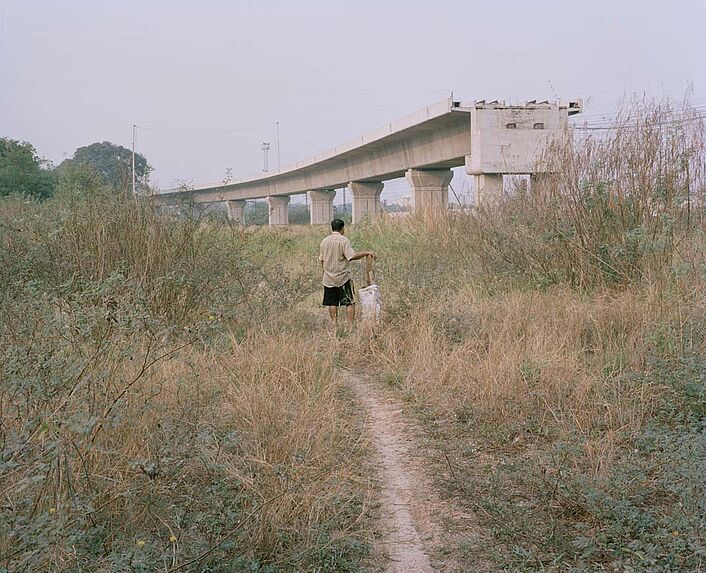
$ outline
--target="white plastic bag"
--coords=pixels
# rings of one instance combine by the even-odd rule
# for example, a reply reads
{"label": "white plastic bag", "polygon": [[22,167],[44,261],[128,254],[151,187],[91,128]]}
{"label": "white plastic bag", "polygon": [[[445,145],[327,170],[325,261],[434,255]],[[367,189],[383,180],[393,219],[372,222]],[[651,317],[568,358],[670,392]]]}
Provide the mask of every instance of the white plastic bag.
{"label": "white plastic bag", "polygon": [[361,313],[361,317],[362,321],[372,324],[376,324],[382,319],[382,299],[379,285],[373,284],[358,291]]}

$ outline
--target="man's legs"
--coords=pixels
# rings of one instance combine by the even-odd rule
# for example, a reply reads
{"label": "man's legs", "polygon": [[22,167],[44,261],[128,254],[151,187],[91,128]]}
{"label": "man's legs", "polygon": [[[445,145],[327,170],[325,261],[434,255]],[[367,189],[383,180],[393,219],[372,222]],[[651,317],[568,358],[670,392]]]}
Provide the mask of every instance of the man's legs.
{"label": "man's legs", "polygon": [[338,325],[338,306],[346,306],[347,323],[350,331],[353,327],[355,317],[354,294],[352,282],[349,281],[341,287],[324,287],[324,298],[323,303],[328,309],[332,325],[336,330]]}

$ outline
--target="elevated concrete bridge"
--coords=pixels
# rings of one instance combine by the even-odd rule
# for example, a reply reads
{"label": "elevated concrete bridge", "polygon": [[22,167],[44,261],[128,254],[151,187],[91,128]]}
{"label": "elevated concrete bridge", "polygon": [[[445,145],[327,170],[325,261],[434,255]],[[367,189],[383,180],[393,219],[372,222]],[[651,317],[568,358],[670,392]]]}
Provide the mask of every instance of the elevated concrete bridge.
{"label": "elevated concrete bridge", "polygon": [[507,106],[502,102],[477,101],[466,105],[448,98],[326,152],[282,169],[244,180],[200,186],[193,189],[167,192],[156,196],[164,205],[188,201],[203,203],[226,201],[230,218],[242,223],[245,200],[266,199],[269,205],[269,221],[271,225],[288,225],[288,209],[291,195],[308,193],[311,224],[327,224],[333,217],[333,200],[337,188],[349,187],[353,200],[353,223],[381,212],[380,196],[384,181],[404,176],[410,184],[415,209],[448,208],[448,186],[452,177],[451,168],[465,165],[466,172],[476,177],[476,202],[487,201],[502,194],[502,175],[507,174],[529,174],[535,177],[546,172],[541,160],[545,151],[552,142],[560,142],[568,137],[568,116],[581,112],[580,100],[565,104],[533,101],[521,106]]}

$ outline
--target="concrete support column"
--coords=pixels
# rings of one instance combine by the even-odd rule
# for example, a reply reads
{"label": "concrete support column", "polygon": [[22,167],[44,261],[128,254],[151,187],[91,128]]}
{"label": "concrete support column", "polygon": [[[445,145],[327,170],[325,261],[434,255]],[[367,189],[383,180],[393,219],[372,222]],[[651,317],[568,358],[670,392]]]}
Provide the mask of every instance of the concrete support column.
{"label": "concrete support column", "polygon": [[227,207],[228,214],[228,218],[232,220],[236,223],[241,225],[244,224],[244,211],[246,200],[229,200],[225,202]]}
{"label": "concrete support column", "polygon": [[289,211],[288,211],[290,200],[290,196],[268,196],[267,200],[269,208],[269,225],[289,225]]}
{"label": "concrete support column", "polygon": [[415,210],[448,209],[448,187],[454,173],[449,169],[439,170],[425,170],[411,169],[406,172],[405,176],[411,187],[414,207]]}
{"label": "concrete support column", "polygon": [[364,217],[374,218],[382,212],[380,197],[383,187],[383,182],[351,182],[348,186],[352,195],[352,219],[353,223],[359,223]]}
{"label": "concrete support column", "polygon": [[503,197],[503,178],[502,174],[481,174],[475,176],[475,206],[488,205],[498,201]]}
{"label": "concrete support column", "polygon": [[333,218],[333,202],[336,194],[336,190],[313,190],[308,192],[310,216],[310,223],[313,225],[320,225],[329,224]]}

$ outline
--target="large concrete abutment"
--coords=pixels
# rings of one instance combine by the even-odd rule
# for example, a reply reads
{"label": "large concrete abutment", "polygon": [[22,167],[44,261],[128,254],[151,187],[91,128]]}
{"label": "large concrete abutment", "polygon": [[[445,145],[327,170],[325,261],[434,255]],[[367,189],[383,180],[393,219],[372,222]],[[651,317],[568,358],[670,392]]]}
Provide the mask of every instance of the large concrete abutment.
{"label": "large concrete abutment", "polygon": [[269,225],[289,225],[289,210],[290,196],[268,196],[267,201],[269,209]]}
{"label": "large concrete abutment", "polygon": [[411,169],[406,172],[405,176],[412,190],[414,210],[448,209],[448,190],[449,184],[453,176],[453,172],[449,169],[437,170],[427,170]]}
{"label": "large concrete abutment", "polygon": [[382,211],[380,197],[383,187],[383,182],[351,182],[348,187],[352,195],[352,222],[357,223],[367,217],[373,218],[379,215]]}
{"label": "large concrete abutment", "polygon": [[336,190],[313,190],[308,192],[310,219],[311,225],[328,225],[333,218],[333,202],[336,195]]}
{"label": "large concrete abutment", "polygon": [[226,204],[229,219],[233,220],[237,224],[244,225],[244,218],[245,200],[229,200],[225,202]]}

